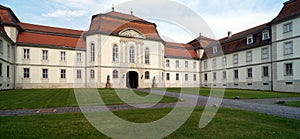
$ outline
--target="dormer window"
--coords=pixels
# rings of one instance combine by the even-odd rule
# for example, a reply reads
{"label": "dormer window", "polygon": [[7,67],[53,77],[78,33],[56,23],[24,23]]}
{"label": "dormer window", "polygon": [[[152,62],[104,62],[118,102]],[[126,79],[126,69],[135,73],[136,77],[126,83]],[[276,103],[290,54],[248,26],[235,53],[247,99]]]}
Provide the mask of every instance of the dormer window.
{"label": "dormer window", "polygon": [[217,47],[213,47],[213,54],[217,53],[218,51]]}
{"label": "dormer window", "polygon": [[249,35],[248,37],[247,35],[247,45],[254,43],[253,42],[253,35]]}
{"label": "dormer window", "polygon": [[262,40],[265,40],[270,38],[269,31],[267,30],[263,32],[262,35]]}

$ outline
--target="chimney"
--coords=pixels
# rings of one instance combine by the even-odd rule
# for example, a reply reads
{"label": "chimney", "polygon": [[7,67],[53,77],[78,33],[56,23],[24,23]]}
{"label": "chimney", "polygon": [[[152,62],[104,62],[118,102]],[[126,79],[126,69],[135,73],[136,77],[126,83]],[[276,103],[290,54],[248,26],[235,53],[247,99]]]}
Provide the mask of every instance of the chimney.
{"label": "chimney", "polygon": [[112,12],[114,12],[115,8],[114,4],[112,4]]}
{"label": "chimney", "polygon": [[131,15],[133,15],[133,9],[131,7]]}
{"label": "chimney", "polygon": [[228,31],[228,38],[231,38],[232,36],[232,32],[230,31]]}

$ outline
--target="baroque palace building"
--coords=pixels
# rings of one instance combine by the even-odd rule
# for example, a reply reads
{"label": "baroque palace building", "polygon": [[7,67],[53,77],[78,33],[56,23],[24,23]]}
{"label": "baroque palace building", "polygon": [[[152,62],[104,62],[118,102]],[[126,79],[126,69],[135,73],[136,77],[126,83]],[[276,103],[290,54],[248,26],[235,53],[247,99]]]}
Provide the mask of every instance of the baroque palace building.
{"label": "baroque palace building", "polygon": [[300,92],[300,72],[296,72],[300,67],[300,20],[300,0],[288,0],[284,5],[278,16],[269,22],[235,34],[228,32],[228,36],[219,40],[216,40],[201,36],[186,44],[163,41],[159,35],[155,24],[130,14],[126,14],[113,11],[103,14],[93,15],[89,30],[85,31],[51,27],[26,23],[20,21],[10,8],[0,5],[0,90],[28,88],[51,88],[94,87],[102,88],[106,87],[121,88],[181,87],[200,87],[231,88],[280,91]]}

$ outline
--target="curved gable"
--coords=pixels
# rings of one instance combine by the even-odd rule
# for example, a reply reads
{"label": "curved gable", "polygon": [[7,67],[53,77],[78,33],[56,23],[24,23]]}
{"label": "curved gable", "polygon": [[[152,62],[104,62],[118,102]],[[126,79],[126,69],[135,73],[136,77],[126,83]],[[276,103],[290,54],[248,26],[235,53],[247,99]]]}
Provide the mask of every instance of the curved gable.
{"label": "curved gable", "polygon": [[127,28],[129,29],[125,29],[119,32],[119,36],[131,37],[136,38],[140,38],[145,39],[145,37],[141,32],[137,30],[132,28]]}

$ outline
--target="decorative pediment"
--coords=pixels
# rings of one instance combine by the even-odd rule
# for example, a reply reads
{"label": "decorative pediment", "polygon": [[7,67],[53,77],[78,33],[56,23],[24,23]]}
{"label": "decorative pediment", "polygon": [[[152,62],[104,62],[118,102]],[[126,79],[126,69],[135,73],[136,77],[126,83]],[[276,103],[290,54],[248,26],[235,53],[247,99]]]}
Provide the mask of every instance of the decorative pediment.
{"label": "decorative pediment", "polygon": [[143,38],[144,40],[145,36],[143,34],[138,31],[134,29],[126,29],[122,30],[119,34],[121,36],[129,37],[138,38]]}

